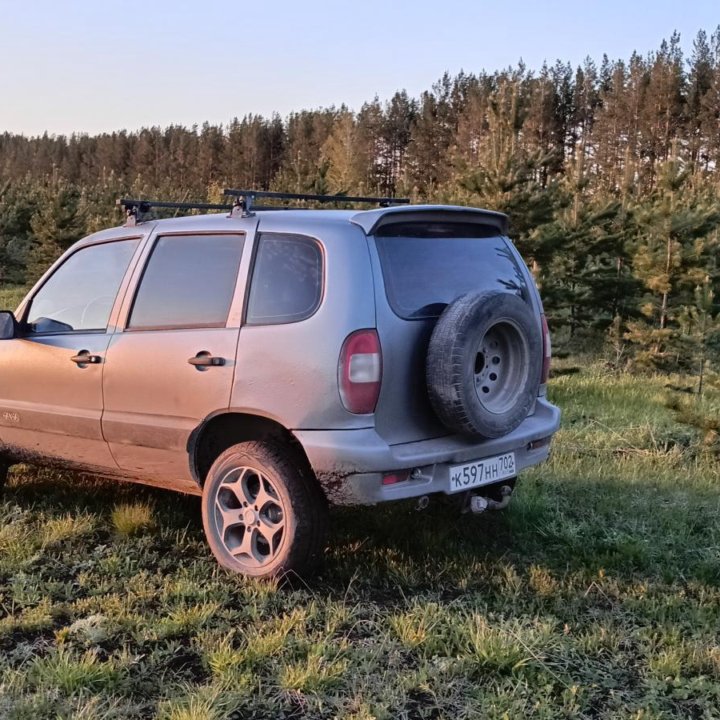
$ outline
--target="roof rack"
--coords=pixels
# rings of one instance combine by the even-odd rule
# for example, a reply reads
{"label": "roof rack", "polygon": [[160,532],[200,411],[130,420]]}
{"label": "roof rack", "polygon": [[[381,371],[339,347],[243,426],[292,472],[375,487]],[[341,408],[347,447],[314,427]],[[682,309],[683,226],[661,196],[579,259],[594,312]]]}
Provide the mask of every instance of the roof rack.
{"label": "roof rack", "polygon": [[260,207],[255,205],[255,199],[260,198],[280,200],[291,200],[310,201],[324,203],[365,203],[374,204],[384,207],[395,205],[410,204],[410,198],[350,196],[340,194],[330,195],[299,193],[289,193],[269,191],[243,190],[239,189],[224,189],[224,195],[236,198],[231,215],[235,215],[240,213],[245,216],[250,215],[253,209],[262,209],[267,210],[280,208]]}
{"label": "roof rack", "polygon": [[293,209],[287,206],[260,206],[255,204],[256,197],[277,200],[296,200],[326,203],[363,203],[376,204],[382,207],[409,204],[410,200],[406,198],[349,196],[340,194],[332,195],[307,194],[249,190],[225,189],[223,195],[235,198],[233,204],[226,204],[199,202],[179,202],[146,200],[123,198],[117,200],[116,205],[124,209],[126,217],[125,226],[134,226],[145,219],[144,216],[154,208],[160,208],[180,210],[212,210],[229,211],[231,217],[250,216],[253,210],[282,210]]}
{"label": "roof rack", "polygon": [[125,226],[134,226],[143,220],[142,216],[146,214],[153,208],[166,208],[180,210],[189,210],[193,209],[204,210],[220,210],[231,211],[233,206],[228,204],[224,204],[193,202],[179,202],[143,200],[123,198],[116,201],[116,205],[124,209],[126,216]]}

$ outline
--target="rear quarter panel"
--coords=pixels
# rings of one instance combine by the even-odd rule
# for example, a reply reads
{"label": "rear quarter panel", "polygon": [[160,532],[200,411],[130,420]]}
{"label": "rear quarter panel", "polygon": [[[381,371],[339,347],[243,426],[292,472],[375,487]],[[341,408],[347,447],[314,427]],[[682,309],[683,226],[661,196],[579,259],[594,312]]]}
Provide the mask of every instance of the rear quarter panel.
{"label": "rear quarter panel", "polygon": [[236,370],[231,397],[231,410],[270,417],[289,429],[353,429],[373,426],[373,415],[354,415],[345,410],[340,399],[337,377],[339,355],[345,338],[354,330],[375,327],[375,299],[367,238],[361,229],[347,222],[298,224],[297,220],[285,221],[281,213],[272,213],[271,217],[262,217],[257,232],[283,232],[315,238],[323,246],[325,281],[321,305],[312,317],[296,323],[269,325],[243,325],[239,339]]}

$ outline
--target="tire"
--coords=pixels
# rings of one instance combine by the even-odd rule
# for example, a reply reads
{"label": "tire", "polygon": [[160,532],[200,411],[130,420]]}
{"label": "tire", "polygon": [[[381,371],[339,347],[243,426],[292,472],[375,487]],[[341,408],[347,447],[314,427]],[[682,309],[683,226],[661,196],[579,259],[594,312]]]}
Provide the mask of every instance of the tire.
{"label": "tire", "polygon": [[536,399],[541,375],[543,354],[540,324],[531,309],[519,296],[506,292],[467,293],[449,305],[438,320],[431,337],[426,362],[427,387],[432,407],[443,424],[458,433],[489,438],[501,437],[513,431],[526,418]]}
{"label": "tire", "polygon": [[219,455],[210,469],[203,489],[202,514],[205,533],[214,556],[223,567],[250,577],[261,578],[283,578],[294,574],[306,578],[319,563],[325,543],[328,521],[328,509],[325,497],[311,473],[293,449],[280,444],[253,441],[234,445]]}

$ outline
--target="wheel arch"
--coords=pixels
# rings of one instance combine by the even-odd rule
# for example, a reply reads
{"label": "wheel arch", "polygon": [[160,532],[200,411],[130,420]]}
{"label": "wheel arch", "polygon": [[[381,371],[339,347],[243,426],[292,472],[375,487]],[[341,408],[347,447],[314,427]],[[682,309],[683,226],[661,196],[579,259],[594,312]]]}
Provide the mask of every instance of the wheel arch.
{"label": "wheel arch", "polygon": [[297,452],[299,461],[303,463],[305,469],[314,475],[308,458],[302,445],[295,435],[276,419],[254,413],[230,410],[217,412],[209,416],[192,432],[188,441],[188,451],[191,475],[200,487],[204,485],[207,474],[215,459],[228,448],[241,442],[271,440],[288,445]]}

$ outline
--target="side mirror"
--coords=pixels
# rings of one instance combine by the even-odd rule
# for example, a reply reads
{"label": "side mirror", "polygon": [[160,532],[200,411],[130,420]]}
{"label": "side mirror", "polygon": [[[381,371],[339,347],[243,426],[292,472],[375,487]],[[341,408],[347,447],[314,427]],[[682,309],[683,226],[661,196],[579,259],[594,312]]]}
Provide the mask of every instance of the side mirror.
{"label": "side mirror", "polygon": [[18,323],[13,313],[9,311],[0,311],[0,340],[7,340],[16,338],[18,334]]}

